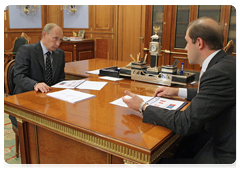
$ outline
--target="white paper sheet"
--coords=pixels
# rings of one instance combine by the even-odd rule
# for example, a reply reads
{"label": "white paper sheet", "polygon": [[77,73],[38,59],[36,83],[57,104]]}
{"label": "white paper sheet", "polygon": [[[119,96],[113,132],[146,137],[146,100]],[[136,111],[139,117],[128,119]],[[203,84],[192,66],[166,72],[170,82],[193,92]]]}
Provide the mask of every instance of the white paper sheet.
{"label": "white paper sheet", "polygon": [[[123,102],[122,98],[120,98],[112,102],[109,103],[112,104],[124,107],[129,107]],[[152,98],[152,97],[147,96],[137,95],[140,97],[146,102]],[[131,97],[127,95],[125,96],[123,97],[125,98],[131,98]]]}
{"label": "white paper sheet", "polygon": [[99,70],[94,70],[90,71],[86,71],[86,73],[91,74],[99,75],[97,74],[99,74]]}
{"label": "white paper sheet", "polygon": [[47,93],[47,97],[48,96],[59,99],[65,101],[72,103],[80,102],[81,101],[96,97],[95,95],[90,94],[77,91],[69,89],[64,89],[66,90],[56,91],[58,92]]}
{"label": "white paper sheet", "polygon": [[75,88],[86,81],[87,80],[65,80],[63,81],[58,83],[50,87],[59,88],[73,88],[74,89]]}
{"label": "white paper sheet", "polygon": [[[154,106],[159,107],[170,110],[179,110],[185,103],[186,105],[186,102],[175,100],[168,99],[164,98],[156,97],[152,97],[139,95],[137,95],[145,101],[143,102],[148,102],[149,105],[153,105]],[[112,104],[124,107],[129,107],[123,102],[122,98],[120,98],[112,102],[109,103]],[[126,96],[123,97],[125,98],[131,98],[131,97],[126,95]]]}
{"label": "white paper sheet", "polygon": [[99,77],[99,79],[103,79],[113,81],[117,81],[125,79],[123,78],[118,78],[114,77],[104,76],[103,77]]}
{"label": "white paper sheet", "polygon": [[63,81],[56,84],[51,87],[58,88],[70,88],[75,89],[73,88],[79,89],[83,89],[96,90],[100,90],[108,83],[106,82],[93,81],[79,80],[65,80],[67,81]]}
{"label": "white paper sheet", "polygon": [[85,81],[84,83],[77,87],[77,89],[82,89],[97,90],[101,90],[107,83],[108,82],[104,82],[92,81]]}

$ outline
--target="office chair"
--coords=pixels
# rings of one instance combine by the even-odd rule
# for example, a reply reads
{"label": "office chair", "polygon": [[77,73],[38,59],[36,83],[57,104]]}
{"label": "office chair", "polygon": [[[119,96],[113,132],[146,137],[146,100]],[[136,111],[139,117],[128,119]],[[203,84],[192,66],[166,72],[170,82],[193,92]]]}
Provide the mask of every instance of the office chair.
{"label": "office chair", "polygon": [[[11,60],[6,66],[4,75],[4,79],[6,94],[6,96],[13,95],[13,92],[15,85],[13,80],[14,76],[14,66],[15,60]],[[18,128],[12,124],[12,128],[15,133],[16,150],[16,156],[18,159],[19,155],[19,135]]]}
{"label": "office chair", "polygon": [[22,34],[18,37],[15,38],[13,42],[13,46],[12,44],[13,47],[9,50],[5,50],[4,53],[4,65],[5,67],[7,63],[13,59],[15,59],[17,51],[19,48],[21,46],[25,44],[29,44],[31,39],[31,38],[27,36],[28,35],[22,32]]}
{"label": "office chair", "polygon": [[225,52],[231,55],[233,51],[234,47],[233,41],[231,39],[223,49]]}

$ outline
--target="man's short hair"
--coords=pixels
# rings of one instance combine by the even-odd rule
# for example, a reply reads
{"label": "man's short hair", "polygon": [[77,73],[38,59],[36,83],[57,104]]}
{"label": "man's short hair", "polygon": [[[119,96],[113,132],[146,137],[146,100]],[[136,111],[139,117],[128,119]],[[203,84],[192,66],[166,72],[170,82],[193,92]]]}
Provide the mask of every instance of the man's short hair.
{"label": "man's short hair", "polygon": [[57,27],[61,29],[57,24],[53,23],[49,23],[45,25],[42,31],[42,33],[45,32],[48,34],[51,32],[54,27]]}
{"label": "man's short hair", "polygon": [[[189,31],[188,32],[189,36],[192,40],[193,44],[195,44],[198,37],[204,40],[207,45],[208,45],[210,50],[216,50],[221,49],[223,48],[223,44],[224,38],[223,31],[219,23],[213,19],[209,17],[201,17],[191,22],[188,26]],[[207,24],[204,21],[208,20],[209,19],[215,22],[217,24]]]}

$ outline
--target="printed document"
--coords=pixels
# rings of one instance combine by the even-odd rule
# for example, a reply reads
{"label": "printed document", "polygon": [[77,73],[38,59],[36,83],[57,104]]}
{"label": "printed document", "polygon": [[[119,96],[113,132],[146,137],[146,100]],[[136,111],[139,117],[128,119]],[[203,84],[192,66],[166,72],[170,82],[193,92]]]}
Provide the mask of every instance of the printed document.
{"label": "printed document", "polygon": [[66,80],[61,82],[60,82],[52,86],[52,87],[57,88],[64,88],[81,89],[96,90],[100,90],[108,83],[106,82],[93,81],[79,80]]}
{"label": "printed document", "polygon": [[[159,97],[153,97],[138,95],[141,98],[150,105],[154,106],[159,107],[170,110],[179,110],[187,104],[187,102],[175,100]],[[122,98],[120,98],[112,102],[109,103],[112,104],[124,107],[128,107],[122,100]],[[124,98],[131,98],[131,97],[126,95]]]}
{"label": "printed document", "polygon": [[50,87],[59,88],[73,88],[73,89],[77,87],[86,81],[87,80],[67,80],[60,82]]}
{"label": "printed document", "polygon": [[106,82],[92,81],[85,81],[85,82],[81,84],[81,85],[76,88],[79,89],[83,89],[96,90],[100,90],[108,83]]}
{"label": "printed document", "polygon": [[92,98],[94,98],[97,96],[90,94],[81,92],[69,89],[64,89],[66,90],[56,91],[58,92],[47,93],[47,97],[48,96],[59,99],[65,101],[72,103],[74,103],[78,102]]}

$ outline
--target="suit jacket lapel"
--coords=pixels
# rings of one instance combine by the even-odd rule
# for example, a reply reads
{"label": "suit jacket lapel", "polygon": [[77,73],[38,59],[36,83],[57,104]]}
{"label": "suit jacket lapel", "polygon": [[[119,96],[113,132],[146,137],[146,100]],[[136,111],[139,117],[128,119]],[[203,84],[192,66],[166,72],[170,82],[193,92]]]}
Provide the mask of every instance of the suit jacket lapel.
{"label": "suit jacket lapel", "polygon": [[36,46],[35,49],[35,54],[40,65],[41,65],[44,75],[43,73],[45,79],[45,66],[44,61],[42,48],[40,42],[41,41],[39,41]]}

